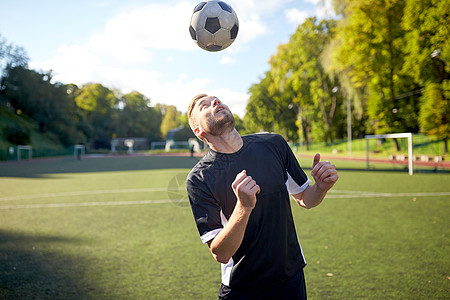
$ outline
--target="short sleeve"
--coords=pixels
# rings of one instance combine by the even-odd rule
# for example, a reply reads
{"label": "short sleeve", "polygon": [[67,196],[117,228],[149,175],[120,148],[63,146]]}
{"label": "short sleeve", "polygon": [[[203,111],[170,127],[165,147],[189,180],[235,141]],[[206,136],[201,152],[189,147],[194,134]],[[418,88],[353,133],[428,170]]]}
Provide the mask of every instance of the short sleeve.
{"label": "short sleeve", "polygon": [[288,190],[290,194],[296,194],[304,191],[311,182],[311,181],[300,166],[298,161],[292,150],[283,138],[284,159],[285,167],[287,174],[288,180],[287,178],[286,185]]}
{"label": "short sleeve", "polygon": [[186,183],[189,200],[199,234],[203,243],[206,243],[217,235],[223,227],[223,214],[221,208],[209,191],[206,185],[195,177],[189,177]]}

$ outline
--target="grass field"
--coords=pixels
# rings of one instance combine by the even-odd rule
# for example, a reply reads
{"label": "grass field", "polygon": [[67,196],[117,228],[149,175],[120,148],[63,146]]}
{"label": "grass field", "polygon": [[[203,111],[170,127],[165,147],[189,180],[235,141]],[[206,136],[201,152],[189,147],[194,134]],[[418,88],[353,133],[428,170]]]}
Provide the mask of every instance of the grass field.
{"label": "grass field", "polygon": [[[213,260],[206,246],[201,244],[184,191],[184,178],[197,160],[187,157],[155,157],[89,158],[78,161],[63,159],[0,164],[0,299],[215,299],[220,282],[220,265]],[[391,168],[365,172],[365,163],[335,161],[341,175],[338,183],[319,207],[308,211],[295,206],[293,212],[300,239],[308,265],[305,269],[309,299],[450,299],[450,173],[419,172],[410,177],[407,172]],[[309,174],[311,162],[309,158],[300,160]]]}

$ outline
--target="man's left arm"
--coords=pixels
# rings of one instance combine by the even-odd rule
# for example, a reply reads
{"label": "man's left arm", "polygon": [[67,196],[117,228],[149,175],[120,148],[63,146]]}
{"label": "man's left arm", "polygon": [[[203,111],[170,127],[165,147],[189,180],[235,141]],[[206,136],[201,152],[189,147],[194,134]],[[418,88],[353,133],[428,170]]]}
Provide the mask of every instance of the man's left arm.
{"label": "man's left arm", "polygon": [[302,207],[309,209],[314,207],[320,204],[324,198],[326,194],[333,186],[337,181],[339,177],[336,169],[334,165],[327,161],[320,161],[320,154],[316,154],[314,158],[311,174],[315,181],[315,185],[309,185],[303,192],[296,194],[292,195],[297,203]]}

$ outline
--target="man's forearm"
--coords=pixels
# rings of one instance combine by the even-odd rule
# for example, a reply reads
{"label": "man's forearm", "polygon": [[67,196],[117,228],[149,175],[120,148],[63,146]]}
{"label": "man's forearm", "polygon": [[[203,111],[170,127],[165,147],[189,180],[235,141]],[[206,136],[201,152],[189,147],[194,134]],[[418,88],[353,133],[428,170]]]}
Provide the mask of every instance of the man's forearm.
{"label": "man's forearm", "polygon": [[209,244],[210,250],[215,259],[219,262],[226,264],[235,253],[240,246],[242,242],[248,222],[252,209],[244,207],[238,201],[233,212],[230,217],[227,224],[217,235]]}
{"label": "man's forearm", "polygon": [[306,190],[301,193],[301,195],[293,195],[293,196],[298,204],[303,207],[309,209],[314,207],[320,204],[324,198],[327,192],[328,191],[323,191],[315,184],[307,187]]}

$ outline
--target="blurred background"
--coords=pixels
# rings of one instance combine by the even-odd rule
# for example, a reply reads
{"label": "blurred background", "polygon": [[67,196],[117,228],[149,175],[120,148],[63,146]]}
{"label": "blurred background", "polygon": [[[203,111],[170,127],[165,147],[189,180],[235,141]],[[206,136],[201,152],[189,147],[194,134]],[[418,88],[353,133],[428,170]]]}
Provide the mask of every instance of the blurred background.
{"label": "blurred background", "polygon": [[[189,21],[196,1],[134,1],[79,1],[62,6],[56,1],[4,1],[0,15],[0,160],[17,159],[17,145],[32,145],[34,156],[73,155],[75,145],[84,145],[88,153],[111,152],[113,139],[140,139],[140,146],[136,150],[153,150],[168,140],[185,141],[194,138],[187,125],[186,106],[190,99],[198,93],[214,94],[229,106],[235,114],[237,127],[241,134],[263,131],[277,132],[285,137],[297,151],[314,151],[318,147],[337,154],[363,155],[366,149],[364,135],[409,132],[414,134],[415,153],[446,159],[450,131],[449,78],[449,17],[450,5],[448,1],[386,1],[313,0],[295,1],[229,1],[240,19],[238,39],[228,49],[215,53],[203,51],[192,41],[188,32]],[[383,157],[408,151],[399,138],[386,143],[381,139],[370,148],[375,154],[383,152]],[[113,150],[124,151],[128,149],[123,143]]]}

